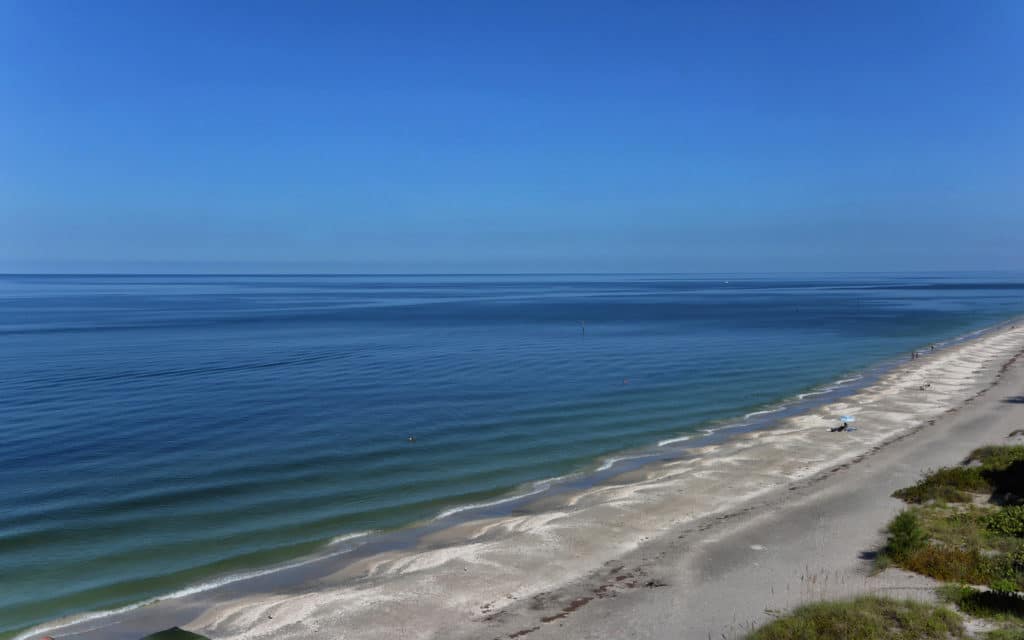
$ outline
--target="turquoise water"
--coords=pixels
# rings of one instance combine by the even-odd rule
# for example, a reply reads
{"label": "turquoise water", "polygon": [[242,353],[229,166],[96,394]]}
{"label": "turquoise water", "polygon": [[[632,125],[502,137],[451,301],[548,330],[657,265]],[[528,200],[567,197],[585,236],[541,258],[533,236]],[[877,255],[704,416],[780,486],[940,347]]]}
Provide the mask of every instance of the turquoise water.
{"label": "turquoise water", "polygon": [[596,467],[602,457],[741,416],[880,361],[1024,313],[1024,276],[989,274],[756,277],[730,275],[700,276],[0,276],[0,583],[0,636],[59,615],[120,606],[236,572],[307,554],[348,533],[401,527],[463,505],[510,495],[539,480]]}

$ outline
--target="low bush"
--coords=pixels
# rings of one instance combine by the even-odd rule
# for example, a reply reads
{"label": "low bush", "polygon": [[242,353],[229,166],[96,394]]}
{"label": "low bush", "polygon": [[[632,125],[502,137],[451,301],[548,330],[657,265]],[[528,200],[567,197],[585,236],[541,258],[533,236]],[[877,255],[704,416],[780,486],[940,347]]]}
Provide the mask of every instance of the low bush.
{"label": "low bush", "polygon": [[889,536],[885,552],[888,557],[897,562],[903,562],[911,555],[925,547],[928,541],[928,536],[922,528],[915,514],[911,511],[905,510],[898,515],[889,526]]}
{"label": "low bush", "polygon": [[990,581],[989,566],[990,562],[975,549],[964,549],[942,545],[929,544],[896,563],[903,568],[941,581],[980,584],[986,584]]}
{"label": "low bush", "polygon": [[968,457],[967,461],[979,463],[979,469],[982,475],[989,483],[997,494],[1010,494],[1019,498],[1024,495],[1024,446],[986,446],[975,450]]}
{"label": "low bush", "polygon": [[914,485],[894,492],[893,496],[912,504],[922,504],[930,501],[949,502],[969,502],[972,498],[971,493],[992,492],[1024,497],[1024,446],[988,446],[974,450],[968,457],[966,462],[976,464],[942,468],[932,471]]}
{"label": "low bush", "polygon": [[847,601],[817,603],[803,606],[749,634],[746,640],[889,640],[895,638],[903,640],[941,640],[966,637],[960,618],[956,613],[942,607],[918,602],[869,596]]}
{"label": "low bush", "polygon": [[894,492],[893,496],[912,504],[922,504],[930,501],[953,502],[969,502],[972,498],[971,493],[989,491],[991,487],[988,481],[984,478],[980,467],[961,467],[943,468],[932,472],[913,486],[901,489]]}
{"label": "low bush", "polygon": [[1006,469],[1016,462],[1024,462],[1024,446],[1004,446],[993,445],[978,448],[971,452],[967,458],[967,462],[975,462],[980,463],[981,468],[987,470],[1001,470]]}
{"label": "low bush", "polygon": [[1012,556],[1008,554],[990,554],[980,556],[979,569],[985,580],[976,583],[986,585],[994,589],[1005,591],[1016,591],[1024,588],[1024,579]]}
{"label": "low bush", "polygon": [[1024,506],[1008,506],[999,509],[983,517],[982,521],[986,529],[992,532],[1003,535],[1011,536],[1024,537]]}

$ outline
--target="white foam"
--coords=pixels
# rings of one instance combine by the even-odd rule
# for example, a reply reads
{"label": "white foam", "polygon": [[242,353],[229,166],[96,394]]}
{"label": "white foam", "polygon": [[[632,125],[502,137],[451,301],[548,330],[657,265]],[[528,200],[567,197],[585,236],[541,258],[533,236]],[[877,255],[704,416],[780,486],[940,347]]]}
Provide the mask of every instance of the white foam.
{"label": "white foam", "polygon": [[576,478],[585,475],[586,471],[578,471],[567,474],[550,478],[540,480],[532,482],[534,487],[542,487],[545,489],[550,488],[551,485],[567,479]]}
{"label": "white foam", "polygon": [[376,532],[376,530],[369,530],[365,531],[351,533],[336,537],[330,540],[329,545],[335,545],[344,542],[365,537]]}
{"label": "white foam", "polygon": [[748,426],[752,423],[744,422],[738,422],[734,423],[730,423],[719,426],[718,427],[708,428],[702,430],[705,435],[711,435],[717,432],[722,430],[743,427]]}
{"label": "white foam", "polygon": [[861,375],[856,375],[856,376],[849,378],[840,379],[835,382],[836,385],[840,385],[848,383],[858,381],[864,377]]}
{"label": "white foam", "polygon": [[[623,461],[643,458],[646,456],[640,455],[636,455],[634,456],[630,456],[614,457],[606,459],[605,462],[595,471],[603,471],[609,469],[616,464]],[[681,440],[689,439],[688,437],[678,439]]]}
{"label": "white foam", "polygon": [[815,391],[806,392],[798,394],[797,398],[801,400],[811,396],[822,395],[830,392],[835,390],[835,387],[828,387],[823,389]]}
{"label": "white foam", "polygon": [[[58,636],[58,631],[77,625],[126,613],[163,600],[183,598],[237,582],[267,575],[280,571],[302,566],[318,561],[347,553],[349,549],[330,554],[313,556],[294,562],[264,569],[234,574],[181,589],[164,595],[151,598],[129,605],[115,609],[85,613],[70,617],[57,625],[46,627],[36,627],[16,636],[13,640],[34,640],[38,637],[47,635]],[[107,625],[99,625],[82,631],[91,631]]]}
{"label": "white foam", "polygon": [[745,415],[743,419],[748,419],[753,417],[775,413],[783,410],[787,408],[787,405],[781,405],[781,406],[771,409],[764,410],[752,412]]}
{"label": "white foam", "polygon": [[518,500],[538,494],[548,489],[551,481],[544,481],[543,483],[534,485],[534,489],[528,492],[488,502],[463,505],[451,508],[442,512],[433,519],[436,520],[443,519],[464,511],[477,509],[494,506]]}
{"label": "white foam", "polygon": [[675,443],[690,440],[693,436],[681,436],[679,437],[673,438],[660,441],[656,444],[660,447]]}

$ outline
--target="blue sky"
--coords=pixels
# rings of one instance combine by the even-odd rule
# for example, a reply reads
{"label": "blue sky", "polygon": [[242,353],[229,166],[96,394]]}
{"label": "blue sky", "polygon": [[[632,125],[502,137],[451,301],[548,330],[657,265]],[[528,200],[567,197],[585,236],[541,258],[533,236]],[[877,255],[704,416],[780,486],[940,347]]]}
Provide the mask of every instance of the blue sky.
{"label": "blue sky", "polygon": [[662,3],[448,2],[0,2],[0,10],[0,271],[259,271],[420,272],[791,271],[1021,269],[1024,232],[1024,2],[666,2]]}

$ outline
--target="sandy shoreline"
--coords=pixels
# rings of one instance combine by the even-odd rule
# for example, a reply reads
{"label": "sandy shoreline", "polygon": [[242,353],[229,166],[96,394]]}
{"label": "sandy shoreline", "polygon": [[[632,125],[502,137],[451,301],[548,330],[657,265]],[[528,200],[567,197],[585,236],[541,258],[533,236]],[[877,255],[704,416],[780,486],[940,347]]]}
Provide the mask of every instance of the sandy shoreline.
{"label": "sandy shoreline", "polygon": [[[900,366],[854,395],[780,422],[776,428],[748,433],[697,451],[694,458],[645,467],[575,494],[546,497],[524,514],[463,523],[427,536],[417,549],[380,553],[360,560],[298,592],[257,594],[206,604],[175,623],[218,640],[253,638],[421,638],[590,637],[682,638],[731,637],[767,617],[766,610],[783,609],[820,595],[892,588],[912,592],[928,582],[891,572],[867,579],[862,556],[877,544],[880,528],[899,505],[887,496],[896,488],[912,482],[924,468],[952,463],[980,443],[1005,441],[1008,432],[1024,426],[1024,405],[1002,402],[1002,397],[1022,392],[1021,363],[1010,361],[1024,349],[1024,327],[1000,330]],[[826,431],[840,414],[856,414],[858,431],[832,434]],[[73,627],[61,630],[58,638],[107,638],[102,629],[87,631]]]}

